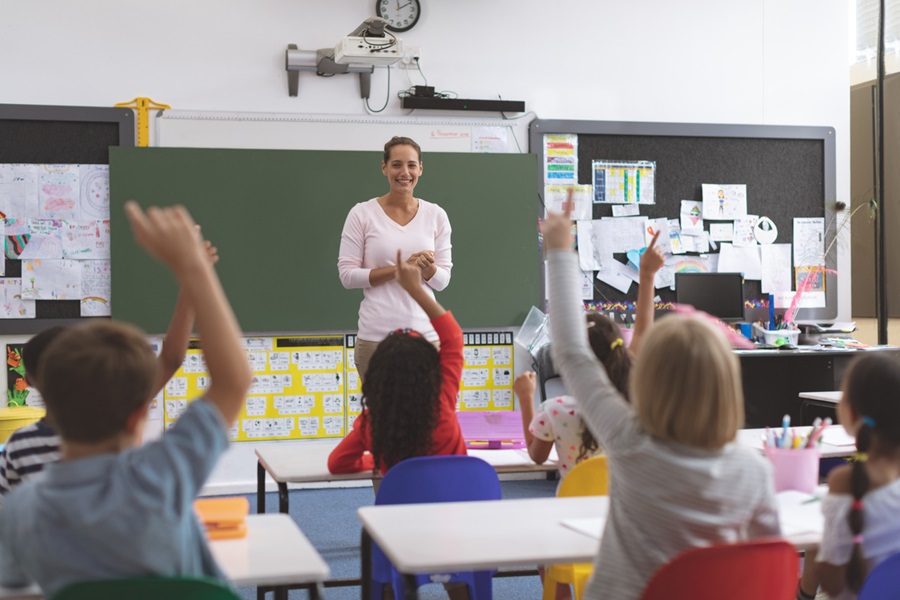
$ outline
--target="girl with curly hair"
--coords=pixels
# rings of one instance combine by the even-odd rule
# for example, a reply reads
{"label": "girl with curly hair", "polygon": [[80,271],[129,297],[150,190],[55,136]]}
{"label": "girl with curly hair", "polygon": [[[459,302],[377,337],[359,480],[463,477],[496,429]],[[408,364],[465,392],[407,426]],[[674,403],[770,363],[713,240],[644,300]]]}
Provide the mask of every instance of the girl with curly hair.
{"label": "girl with curly hair", "polygon": [[377,469],[384,473],[395,464],[408,458],[427,455],[466,454],[465,444],[456,416],[456,404],[463,364],[463,342],[462,331],[451,313],[445,310],[423,286],[421,270],[415,265],[403,260],[398,252],[394,275],[397,282],[424,311],[439,337],[440,351],[419,333],[406,329],[395,331],[380,343],[372,355],[363,384],[363,411],[355,421],[352,430],[331,453],[328,460],[329,471],[333,473],[350,473]]}

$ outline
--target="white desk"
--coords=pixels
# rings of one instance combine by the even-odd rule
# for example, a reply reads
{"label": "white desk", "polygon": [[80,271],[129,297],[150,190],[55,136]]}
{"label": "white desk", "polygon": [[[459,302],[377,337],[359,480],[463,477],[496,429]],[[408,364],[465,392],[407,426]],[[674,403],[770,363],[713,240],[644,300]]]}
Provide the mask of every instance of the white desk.
{"label": "white desk", "polygon": [[[826,429],[822,436],[823,442],[820,448],[820,458],[844,458],[852,456],[856,450],[853,439],[845,434],[842,425],[832,425]],[[762,436],[765,435],[765,429],[743,429],[738,431],[736,442],[740,444],[756,448],[761,452],[763,449]],[[812,428],[809,426],[791,427],[794,432],[803,435],[808,435]],[[772,428],[773,432],[779,433],[781,428]]]}
{"label": "white desk", "polygon": [[[368,480],[377,479],[381,476],[370,471],[336,475],[329,472],[327,466],[328,456],[333,448],[338,444],[338,440],[319,440],[299,443],[275,443],[257,448],[256,453],[258,459],[257,476],[257,513],[265,513],[265,480],[267,472],[278,485],[279,499],[279,512],[287,513],[289,509],[288,492],[288,483],[297,483]],[[500,449],[502,450],[469,450],[468,454],[485,460],[500,474],[556,471],[558,467],[556,462],[549,461],[541,465],[537,465],[530,459],[527,450]]]}
{"label": "white desk", "polygon": [[842,391],[820,391],[816,392],[803,392],[798,395],[802,399],[815,400],[821,402],[835,405],[842,399]]}
{"label": "white desk", "polygon": [[[321,584],[329,576],[329,568],[293,520],[287,515],[273,514],[269,515],[250,515],[247,519],[248,534],[244,538],[225,540],[214,540],[210,542],[211,553],[232,584],[237,587],[260,587],[259,594],[263,594],[266,588],[275,588],[276,593],[290,589],[302,588],[309,589],[310,598],[322,597]],[[34,600],[43,598],[42,591],[35,585],[20,589],[0,588],[0,600]]]}
{"label": "white desk", "polygon": [[[416,599],[414,574],[466,570],[485,570],[499,567],[577,562],[592,562],[598,551],[599,538],[608,510],[608,497],[577,497],[496,501],[369,506],[360,508],[357,513],[363,525],[361,557],[363,599],[371,596],[371,540],[375,541],[404,577],[406,599]],[[801,550],[821,541],[822,520],[820,502],[796,502],[780,503],[779,509],[784,531],[794,531],[785,537]],[[590,520],[598,535],[588,535],[576,531],[562,522],[574,520]],[[796,522],[803,520],[803,526],[796,526]]]}

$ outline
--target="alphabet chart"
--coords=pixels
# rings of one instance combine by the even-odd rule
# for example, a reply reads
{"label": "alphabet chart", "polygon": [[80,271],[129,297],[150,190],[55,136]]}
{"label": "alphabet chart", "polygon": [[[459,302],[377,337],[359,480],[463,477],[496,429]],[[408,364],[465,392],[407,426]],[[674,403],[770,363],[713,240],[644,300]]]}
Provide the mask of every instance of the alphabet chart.
{"label": "alphabet chart", "polygon": [[[327,336],[252,337],[243,339],[253,376],[245,404],[229,435],[233,441],[343,437],[345,433],[345,360],[344,339],[342,335]],[[201,396],[209,386],[210,379],[199,340],[191,340],[184,363],[165,387],[164,397],[165,423],[168,428],[186,408],[189,401]]]}
{"label": "alphabet chart", "polygon": [[514,376],[513,347],[512,332],[502,332],[481,332],[464,334],[464,362],[458,407],[459,411],[486,410],[514,410],[512,387]]}

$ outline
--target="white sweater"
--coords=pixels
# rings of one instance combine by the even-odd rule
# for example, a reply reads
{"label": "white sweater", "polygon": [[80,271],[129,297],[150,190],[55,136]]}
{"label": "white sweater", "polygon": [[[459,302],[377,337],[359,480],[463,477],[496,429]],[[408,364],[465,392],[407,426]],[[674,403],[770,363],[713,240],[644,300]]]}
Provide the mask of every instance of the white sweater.
{"label": "white sweater", "polygon": [[439,339],[426,314],[394,279],[374,288],[369,282],[370,270],[396,264],[396,255],[399,248],[403,261],[414,253],[426,250],[433,251],[437,270],[429,281],[422,284],[433,296],[432,290],[442,291],[449,284],[451,267],[451,227],[446,212],[435,204],[419,199],[419,208],[414,218],[404,227],[390,219],[378,203],[377,197],[354,206],[348,215],[342,232],[338,263],[339,275],[344,288],[364,288],[364,297],[359,310],[358,334],[361,339],[378,342],[382,340],[391,332],[400,328],[410,328],[420,333],[430,341]]}
{"label": "white sweater", "polygon": [[780,532],[770,465],[757,451],[731,443],[716,452],[656,440],[641,428],[632,409],[609,382],[605,372],[588,345],[583,309],[579,296],[580,274],[577,257],[572,251],[550,251],[548,259],[553,359],[571,394],[580,402],[582,417],[607,455],[610,473],[610,509],[592,579],[584,595],[591,600],[604,599],[626,600],[638,598],[654,572],[676,555],[692,547],[734,542],[749,537],[777,536]]}

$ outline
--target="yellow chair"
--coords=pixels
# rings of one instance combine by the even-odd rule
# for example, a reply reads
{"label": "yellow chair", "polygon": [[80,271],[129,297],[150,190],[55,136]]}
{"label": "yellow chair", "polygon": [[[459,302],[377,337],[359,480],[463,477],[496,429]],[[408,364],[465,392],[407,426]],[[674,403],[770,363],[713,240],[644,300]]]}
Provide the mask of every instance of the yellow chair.
{"label": "yellow chair", "polygon": [[[587,459],[576,465],[562,481],[557,492],[557,497],[598,496],[608,495],[608,473],[606,456],[602,455]],[[573,585],[575,600],[581,600],[586,583],[592,572],[593,565],[589,563],[552,564],[545,569],[542,600],[555,600],[557,584]]]}

